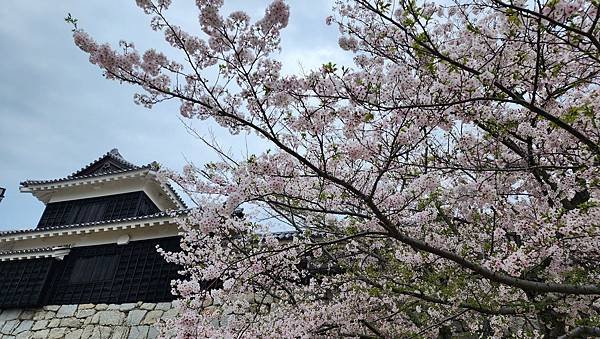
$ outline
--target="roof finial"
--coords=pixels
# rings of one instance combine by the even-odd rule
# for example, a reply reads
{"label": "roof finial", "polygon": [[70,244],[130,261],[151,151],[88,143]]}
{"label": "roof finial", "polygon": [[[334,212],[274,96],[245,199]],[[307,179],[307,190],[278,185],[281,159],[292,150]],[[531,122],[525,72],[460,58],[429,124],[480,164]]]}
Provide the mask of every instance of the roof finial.
{"label": "roof finial", "polygon": [[117,148],[114,148],[108,153],[112,156],[119,159],[124,160],[125,160],[121,154],[119,152]]}

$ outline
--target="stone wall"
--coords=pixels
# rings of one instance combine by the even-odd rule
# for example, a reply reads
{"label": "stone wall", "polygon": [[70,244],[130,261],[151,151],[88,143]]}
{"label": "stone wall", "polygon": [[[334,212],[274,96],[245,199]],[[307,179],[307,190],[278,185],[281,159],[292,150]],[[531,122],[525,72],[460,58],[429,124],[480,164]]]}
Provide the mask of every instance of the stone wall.
{"label": "stone wall", "polygon": [[170,302],[164,303],[139,303],[109,304],[52,305],[37,309],[12,309],[0,310],[0,339],[10,338],[19,339],[31,338],[50,339],[56,339],[60,338],[73,339],[79,338],[86,339],[123,338],[131,338],[152,339],[158,336],[157,324],[161,320],[177,316],[177,311]]}

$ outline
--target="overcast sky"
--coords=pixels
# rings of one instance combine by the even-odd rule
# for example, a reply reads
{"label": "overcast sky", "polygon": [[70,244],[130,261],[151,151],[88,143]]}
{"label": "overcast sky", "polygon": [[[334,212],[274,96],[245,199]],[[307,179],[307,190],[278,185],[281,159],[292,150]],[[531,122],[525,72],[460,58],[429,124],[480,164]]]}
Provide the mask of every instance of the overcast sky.
{"label": "overcast sky", "polygon": [[[49,179],[63,177],[79,169],[116,146],[126,159],[137,164],[145,164],[155,160],[166,166],[179,170],[188,159],[198,164],[214,160],[214,155],[196,139],[187,133],[178,118],[176,103],[164,104],[148,110],[134,104],[132,98],[135,88],[102,78],[100,69],[88,62],[87,56],[73,44],[70,28],[63,19],[68,12],[79,20],[79,26],[87,31],[99,41],[115,44],[120,40],[133,41],[139,50],[166,46],[159,35],[148,27],[149,17],[136,7],[134,0],[63,0],[59,1],[5,0],[0,9],[0,145],[0,187],[7,188],[6,197],[0,204],[0,230],[35,227],[45,206],[31,195],[19,192],[19,182],[28,179]],[[283,34],[283,49],[280,57],[287,72],[313,68],[329,61],[342,62],[350,58],[337,47],[337,29],[324,25],[324,19],[330,12],[330,1],[290,0],[291,12],[290,24]],[[194,126],[205,136],[213,129],[219,141],[232,149],[235,154],[242,154],[248,146],[250,152],[262,147],[251,138],[231,137],[210,122],[196,121]],[[174,5],[168,17],[191,31],[199,29],[193,0],[174,0]],[[262,14],[267,1],[226,0],[227,8],[236,8],[242,5],[254,18]]]}

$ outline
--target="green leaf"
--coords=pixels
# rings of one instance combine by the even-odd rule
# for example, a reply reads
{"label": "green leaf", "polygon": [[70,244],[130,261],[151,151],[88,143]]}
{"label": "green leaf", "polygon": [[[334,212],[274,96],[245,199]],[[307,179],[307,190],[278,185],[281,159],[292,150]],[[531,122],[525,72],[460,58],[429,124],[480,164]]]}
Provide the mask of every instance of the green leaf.
{"label": "green leaf", "polygon": [[594,112],[592,108],[586,105],[582,106],[576,107],[571,107],[566,114],[562,116],[562,120],[567,123],[573,123],[582,115],[589,118],[593,118],[594,116]]}
{"label": "green leaf", "polygon": [[376,4],[377,10],[383,13],[387,13],[391,7],[391,3],[387,1],[381,0],[377,0]]}
{"label": "green leaf", "polygon": [[74,33],[77,29],[77,25],[78,19],[77,19],[70,14],[72,13],[68,13],[66,17],[64,19],[66,23],[74,25],[72,30]]}
{"label": "green leaf", "polygon": [[337,68],[335,63],[330,62],[326,64],[323,64],[323,69],[326,74],[335,73],[333,72],[337,71]]}
{"label": "green leaf", "polygon": [[266,85],[263,85],[263,90],[266,95],[267,95],[271,92],[271,88]]}

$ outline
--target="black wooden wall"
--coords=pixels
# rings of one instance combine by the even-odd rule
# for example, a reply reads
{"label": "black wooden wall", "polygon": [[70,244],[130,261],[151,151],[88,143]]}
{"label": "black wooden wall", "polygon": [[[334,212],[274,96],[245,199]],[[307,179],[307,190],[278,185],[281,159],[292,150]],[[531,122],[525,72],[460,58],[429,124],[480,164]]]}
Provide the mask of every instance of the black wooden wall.
{"label": "black wooden wall", "polygon": [[89,222],[120,219],[130,217],[147,215],[158,213],[159,209],[143,191],[127,193],[91,198],[49,203],[46,207],[38,224],[37,228],[42,228],[54,226],[67,225]]}
{"label": "black wooden wall", "polygon": [[51,258],[41,258],[29,260],[0,262],[0,308],[23,307],[39,305],[44,296],[44,287],[48,277],[50,270],[55,259]]}
{"label": "black wooden wall", "polygon": [[70,252],[63,260],[48,258],[0,262],[0,308],[23,307],[34,307],[43,305],[60,304],[101,303],[154,302],[172,301],[174,297],[171,293],[170,281],[179,277],[177,273],[178,266],[167,262],[156,250],[156,244],[169,251],[179,251],[179,237],[166,238],[137,241],[124,245],[113,244],[74,248]]}

